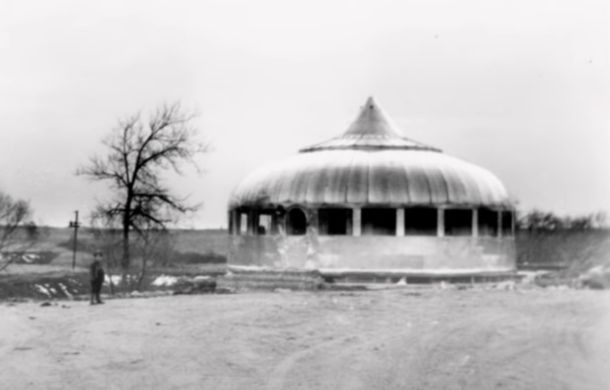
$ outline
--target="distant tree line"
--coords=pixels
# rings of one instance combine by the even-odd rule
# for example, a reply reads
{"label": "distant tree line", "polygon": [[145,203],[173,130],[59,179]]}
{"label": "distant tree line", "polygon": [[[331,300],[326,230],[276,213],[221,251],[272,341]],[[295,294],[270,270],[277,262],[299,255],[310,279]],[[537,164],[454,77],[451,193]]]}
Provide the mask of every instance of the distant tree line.
{"label": "distant tree line", "polygon": [[39,231],[36,225],[32,220],[32,211],[28,201],[20,199],[16,199],[4,192],[0,191],[0,271],[4,270],[15,260],[15,256],[7,256],[5,252],[13,252],[24,251],[32,245],[37,239],[39,235]]}
{"label": "distant tree line", "polygon": [[577,216],[561,216],[549,211],[532,210],[518,217],[517,225],[520,230],[531,231],[564,231],[568,230],[573,231],[583,231],[603,228],[607,227],[606,222],[606,213],[600,212]]}

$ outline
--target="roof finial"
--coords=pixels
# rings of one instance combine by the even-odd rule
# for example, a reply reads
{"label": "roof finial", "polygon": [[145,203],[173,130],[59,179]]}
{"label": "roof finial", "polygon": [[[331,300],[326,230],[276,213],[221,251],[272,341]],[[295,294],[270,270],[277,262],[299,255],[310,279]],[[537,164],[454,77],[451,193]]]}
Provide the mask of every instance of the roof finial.
{"label": "roof finial", "polygon": [[364,106],[361,107],[358,116],[350,125],[345,133],[328,141],[302,149],[301,152],[308,152],[320,150],[345,149],[400,149],[423,150],[435,151],[440,152],[440,150],[403,137],[398,129],[379,106],[373,96],[369,96],[366,101]]}
{"label": "roof finial", "polygon": [[362,135],[389,136],[399,136],[400,132],[395,128],[376,102],[372,96],[369,96],[355,121],[350,126],[345,134]]}

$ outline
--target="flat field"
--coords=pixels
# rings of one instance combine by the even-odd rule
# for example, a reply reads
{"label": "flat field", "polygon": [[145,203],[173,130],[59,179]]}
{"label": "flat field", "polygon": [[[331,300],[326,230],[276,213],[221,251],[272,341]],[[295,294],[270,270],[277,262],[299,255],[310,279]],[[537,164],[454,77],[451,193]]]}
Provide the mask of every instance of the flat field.
{"label": "flat field", "polygon": [[37,303],[0,303],[0,384],[8,389],[397,389],[607,389],[610,382],[610,291],[535,288],[510,290],[489,289],[482,285],[463,289],[451,286],[447,289],[429,285],[362,291],[290,292],[257,292],[223,295],[204,295],[108,300],[105,305],[90,306],[82,301],[60,301],[44,308]]}

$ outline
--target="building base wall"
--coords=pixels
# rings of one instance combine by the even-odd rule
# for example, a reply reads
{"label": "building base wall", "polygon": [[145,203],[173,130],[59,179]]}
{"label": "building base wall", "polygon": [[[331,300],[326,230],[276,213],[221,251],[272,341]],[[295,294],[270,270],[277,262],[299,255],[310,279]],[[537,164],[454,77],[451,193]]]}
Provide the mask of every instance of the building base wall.
{"label": "building base wall", "polygon": [[231,236],[228,260],[229,265],[271,267],[281,269],[367,270],[416,270],[451,272],[499,271],[514,270],[516,266],[516,254],[514,237],[480,237],[372,236],[318,236],[309,234],[302,236],[259,236],[237,235]]}

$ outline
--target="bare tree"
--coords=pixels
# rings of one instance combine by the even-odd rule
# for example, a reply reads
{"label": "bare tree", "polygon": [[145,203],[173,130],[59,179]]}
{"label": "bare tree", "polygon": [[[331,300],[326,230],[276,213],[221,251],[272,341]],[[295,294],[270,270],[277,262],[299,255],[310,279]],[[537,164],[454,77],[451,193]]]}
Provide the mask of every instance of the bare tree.
{"label": "bare tree", "polygon": [[13,256],[2,257],[2,252],[9,251],[13,252],[18,251],[22,251],[33,244],[37,237],[38,233],[37,227],[31,220],[31,209],[29,203],[23,200],[15,200],[10,195],[0,192],[0,271],[6,269],[14,260]]}
{"label": "bare tree", "polygon": [[107,154],[103,157],[96,156],[91,159],[88,165],[79,169],[76,174],[84,175],[95,181],[108,181],[113,185],[116,195],[115,199],[100,206],[108,216],[120,218],[122,237],[122,254],[121,263],[124,273],[128,270],[131,262],[130,249],[130,236],[133,231],[141,235],[147,229],[166,229],[167,223],[174,221],[176,215],[196,210],[198,206],[188,204],[184,198],[179,198],[162,182],[161,175],[164,171],[171,170],[181,175],[183,163],[189,163],[198,168],[194,157],[207,151],[208,147],[196,140],[196,130],[192,125],[195,115],[184,110],[177,104],[164,105],[157,109],[146,121],[138,114],[119,121],[118,125],[103,142],[107,149]]}
{"label": "bare tree", "polygon": [[139,273],[136,280],[134,280],[136,289],[141,289],[150,262],[156,265],[160,263],[166,263],[173,252],[173,240],[169,230],[161,230],[152,226],[147,229],[143,229],[139,235],[136,244],[136,248],[140,262],[140,266]]}
{"label": "bare tree", "polygon": [[110,293],[114,294],[115,290],[114,279],[113,275],[120,269],[122,253],[122,238],[120,221],[118,216],[110,214],[99,205],[90,215],[90,222],[91,230],[94,240],[96,249],[103,253],[105,261],[106,275],[109,281]]}

